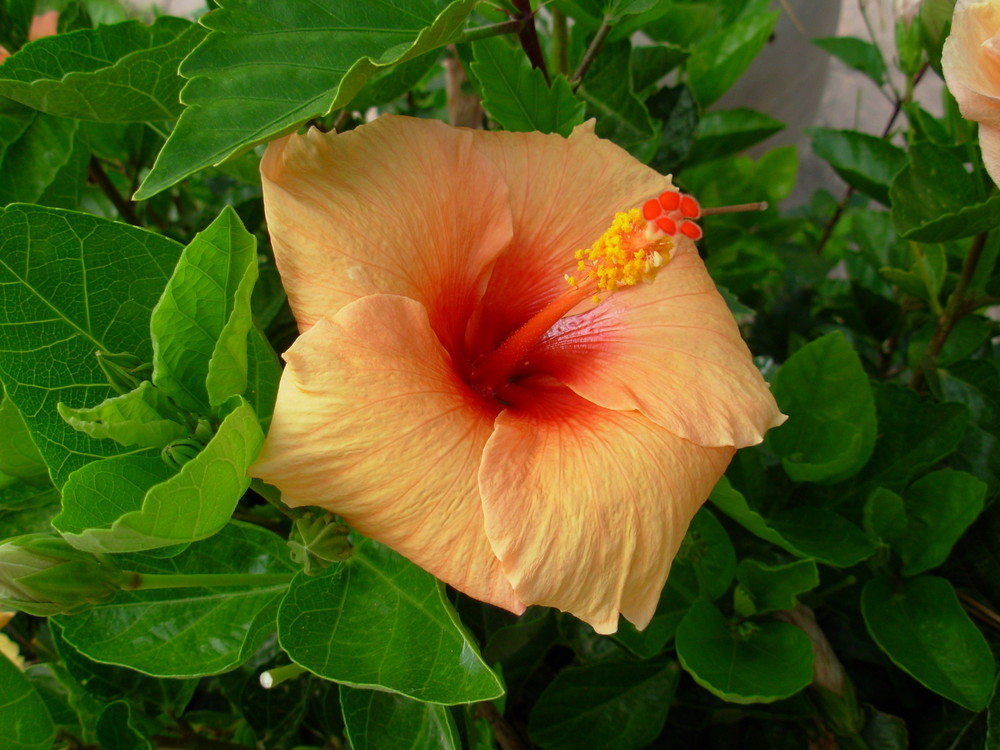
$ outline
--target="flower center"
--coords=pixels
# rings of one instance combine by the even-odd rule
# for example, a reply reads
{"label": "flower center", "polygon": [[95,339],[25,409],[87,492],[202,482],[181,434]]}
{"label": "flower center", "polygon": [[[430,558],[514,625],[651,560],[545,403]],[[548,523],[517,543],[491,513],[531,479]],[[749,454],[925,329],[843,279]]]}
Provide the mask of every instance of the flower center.
{"label": "flower center", "polygon": [[507,381],[531,349],[553,325],[589,296],[596,302],[600,302],[603,294],[614,293],[620,288],[654,280],[660,268],[669,263],[675,248],[673,238],[679,233],[693,240],[700,239],[702,230],[692,220],[702,215],[696,199],[675,191],[668,191],[643,203],[643,208],[617,213],[610,227],[590,248],[576,251],[577,275],[564,275],[570,288],[553,300],[511,334],[494,350],[473,367],[469,383],[480,393],[490,394]]}

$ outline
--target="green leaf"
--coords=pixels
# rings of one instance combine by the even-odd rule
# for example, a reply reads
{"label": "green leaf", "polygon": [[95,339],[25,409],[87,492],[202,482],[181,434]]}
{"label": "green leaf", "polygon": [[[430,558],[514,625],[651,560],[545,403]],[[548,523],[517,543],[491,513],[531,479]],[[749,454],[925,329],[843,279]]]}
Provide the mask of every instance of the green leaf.
{"label": "green leaf", "polygon": [[499,37],[493,37],[472,44],[476,61],[471,66],[482,91],[482,104],[491,117],[503,126],[505,130],[522,132],[537,131],[568,136],[575,126],[583,122],[586,104],[575,97],[565,77],[559,75],[553,79],[551,88],[547,85],[541,71],[532,67],[526,56]]}
{"label": "green leaf", "polygon": [[321,576],[297,575],[280,607],[278,619],[278,640],[292,660],[322,677],[353,686],[378,688],[427,702],[453,704],[493,699],[504,693],[499,680],[486,666],[444,595],[442,583],[384,546],[362,538],[349,560],[327,569]]}
{"label": "green leaf", "polygon": [[133,724],[130,704],[120,699],[107,705],[102,712],[97,722],[96,733],[102,750],[152,750],[153,746],[144,734]]}
{"label": "green leaf", "polygon": [[985,750],[997,750],[1000,746],[1000,678],[999,676],[993,690],[993,696],[987,708],[987,732]]}
{"label": "green leaf", "polygon": [[190,431],[183,423],[184,417],[167,396],[148,381],[143,381],[138,388],[126,394],[109,398],[93,408],[74,409],[62,403],[57,404],[58,412],[71,426],[95,439],[112,439],[124,446],[137,446],[149,448],[162,448],[170,442],[188,436]]}
{"label": "green leaf", "polygon": [[639,657],[645,659],[655,656],[675,634],[676,629],[693,602],[702,599],[713,602],[727,591],[736,571],[736,557],[732,542],[722,525],[707,507],[703,506],[694,517],[670,569],[669,575],[653,618],[643,631],[637,631],[634,626],[623,619],[614,638]]}
{"label": "green leaf", "polygon": [[873,389],[875,397],[879,435],[872,457],[858,477],[859,485],[869,488],[881,486],[900,492],[912,479],[954,451],[966,430],[970,415],[968,409],[961,404],[949,403],[938,404],[921,398],[910,389],[898,385],[875,383]]}
{"label": "green leaf", "polygon": [[785,622],[770,620],[730,623],[712,603],[701,601],[694,604],[678,628],[676,639],[677,654],[685,670],[690,673],[697,683],[724,700],[740,704],[770,702],[791,696],[811,683],[813,676],[813,654],[811,641],[803,631]]}
{"label": "green leaf", "polygon": [[0,654],[0,744],[20,750],[49,750],[53,745],[57,731],[42,699],[18,668],[6,657]]}
{"label": "green leaf", "polygon": [[152,314],[150,325],[153,341],[153,382],[180,405],[196,413],[207,414],[230,396],[243,393],[247,386],[247,336],[252,324],[250,297],[257,274],[256,239],[244,229],[234,210],[227,206],[209,227],[198,234],[185,249],[163,294]]}
{"label": "green leaf", "polygon": [[996,667],[992,653],[982,634],[964,612],[951,584],[946,579],[930,576],[921,576],[898,582],[896,586],[888,578],[876,578],[867,583],[862,593],[861,608],[870,635],[895,664],[930,689],[972,711],[979,711],[986,707],[992,691]]}
{"label": "green leaf", "polygon": [[893,223],[900,235],[907,239],[925,243],[944,242],[985,232],[1000,224],[1000,195],[988,196],[980,182],[969,175],[961,159],[949,150],[929,142],[919,142],[910,147],[909,160],[892,183],[889,195],[891,201]]}
{"label": "green leaf", "polygon": [[872,555],[876,547],[859,528],[835,512],[821,508],[801,507],[785,510],[766,518],[751,507],[744,496],[723,477],[713,490],[710,499],[717,508],[755,535],[772,543],[799,557],[811,558],[835,567],[850,567]]}
{"label": "green leaf", "polygon": [[179,255],[180,245],[157,234],[84,214],[17,204],[0,212],[0,288],[7,317],[0,324],[0,335],[6,344],[0,352],[0,375],[9,398],[19,410],[57,485],[61,486],[72,471],[93,460],[128,451],[112,441],[95,441],[70,427],[55,410],[59,401],[75,407],[98,403],[113,393],[94,354],[128,352],[147,362],[153,357],[149,341],[149,316]]}
{"label": "green leaf", "polygon": [[744,616],[765,614],[769,612],[792,609],[795,605],[799,595],[812,590],[819,585],[819,572],[813,560],[801,560],[783,565],[769,565],[750,559],[744,559],[740,564],[736,573],[739,583],[735,597],[737,611]]}
{"label": "green leaf", "polygon": [[874,43],[854,37],[822,37],[812,39],[813,44],[836,57],[846,65],[865,74],[875,83],[880,86],[885,82],[885,66],[880,50]]}
{"label": "green leaf", "polygon": [[587,114],[597,118],[595,130],[598,136],[611,140],[623,148],[630,150],[646,146],[655,141],[657,136],[647,109],[634,92],[630,62],[631,44],[625,40],[612,44],[606,44],[586,75],[577,93],[587,104]]}
{"label": "green leaf", "polygon": [[914,482],[903,494],[908,522],[905,532],[892,542],[904,562],[903,575],[912,576],[939,566],[947,559],[954,545],[983,509],[986,485],[974,476],[964,472],[947,469],[931,473]]}
{"label": "green leaf", "polygon": [[706,108],[722,96],[744,72],[766,43],[772,32],[779,12],[748,15],[728,25],[701,39],[691,47],[691,55],[687,63],[688,83],[696,100],[702,108]]}
{"label": "green leaf", "polygon": [[444,706],[416,701],[398,694],[340,686],[340,698],[347,737],[353,750],[374,750],[396,747],[412,750],[458,750],[462,747],[457,728],[449,710]]}
{"label": "green leaf", "polygon": [[639,97],[644,98],[655,91],[660,80],[684,61],[688,55],[687,51],[678,46],[666,43],[656,43],[654,44],[634,46],[631,51],[631,68],[633,75],[633,86]]}
{"label": "green leaf", "polygon": [[887,543],[891,543],[905,533],[908,522],[904,501],[899,495],[883,487],[877,487],[867,498],[863,509],[864,527],[870,538]]}
{"label": "green leaf", "polygon": [[8,50],[20,48],[27,40],[29,30],[35,8],[35,0],[6,0],[0,7],[0,41]]}
{"label": "green leaf", "polygon": [[[190,678],[221,673],[233,669],[252,655],[273,630],[277,600],[288,587],[284,582],[253,586],[197,587],[119,593],[112,601],[78,615],[54,618],[63,629],[64,639],[93,661],[122,666],[153,676]],[[179,555],[167,559],[146,555],[123,555],[115,560],[124,569],[146,574],[198,575],[205,574],[293,574],[284,540],[261,527],[233,522],[212,538],[194,544]]]}
{"label": "green leaf", "polygon": [[656,152],[650,161],[650,166],[662,174],[673,173],[686,158],[692,144],[695,130],[699,121],[697,106],[687,86],[680,85],[673,87],[664,87],[645,101],[646,105],[651,115],[661,123],[661,139]]}
{"label": "green leaf", "polygon": [[811,342],[794,353],[779,370],[773,381],[774,396],[783,412],[789,415],[788,422],[767,434],[767,446],[780,457],[786,473],[795,481],[835,483],[851,476],[863,467],[870,457],[874,448],[877,428],[875,404],[868,380],[859,358],[841,331],[835,331]]}
{"label": "green leaf", "polygon": [[13,402],[6,397],[0,403],[0,473],[5,475],[22,479],[34,484],[48,484],[48,470],[31,438],[23,419]]}
{"label": "green leaf", "polygon": [[299,124],[347,105],[369,77],[388,66],[406,61],[448,43],[457,35],[476,0],[389,0],[376,4],[344,0],[317,0],[311,3],[260,4],[244,0],[230,0],[200,21],[212,32],[183,62],[180,73],[190,79],[180,97],[187,106],[136,196],[145,200],[201,168],[219,164],[253,146],[295,129]]}
{"label": "green leaf", "polygon": [[205,31],[198,25],[177,17],[161,16],[150,26],[134,21],[79,30],[42,38],[12,57],[0,69],[0,94],[52,115],[105,122],[140,122],[175,119],[182,110],[178,97],[183,81],[177,73],[177,66],[205,36]]}
{"label": "green leaf", "polygon": [[849,185],[885,205],[890,205],[890,188],[895,177],[906,164],[906,153],[901,149],[878,137],[852,130],[836,130],[824,128],[810,128],[808,132],[812,139],[813,151],[821,158],[828,162],[842,179]]}
{"label": "green leaf", "polygon": [[118,457],[86,465],[71,475],[63,491],[63,510],[52,524],[77,548],[93,552],[134,552],[196,541],[213,535],[225,526],[250,481],[246,471],[258,453],[264,438],[252,407],[240,398],[238,405],[226,415],[214,436],[198,455],[183,465],[176,475],[159,457]]}
{"label": "green leaf", "polygon": [[738,108],[730,110],[714,110],[705,114],[698,123],[695,132],[695,141],[688,155],[688,161],[693,164],[702,163],[734,154],[770,137],[784,128],[784,123],[750,108]]}
{"label": "green leaf", "polygon": [[646,746],[660,734],[679,681],[680,671],[676,662],[648,662],[617,661],[578,666],[571,666],[559,672],[538,698],[529,717],[528,731],[532,741],[545,750],[575,750],[586,747],[590,750],[629,750]]}

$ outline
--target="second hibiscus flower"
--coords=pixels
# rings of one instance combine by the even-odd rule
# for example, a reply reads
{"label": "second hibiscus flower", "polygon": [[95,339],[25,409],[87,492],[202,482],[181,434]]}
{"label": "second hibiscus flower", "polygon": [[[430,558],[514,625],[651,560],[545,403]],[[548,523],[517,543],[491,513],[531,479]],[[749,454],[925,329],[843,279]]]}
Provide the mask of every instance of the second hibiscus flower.
{"label": "second hibiscus flower", "polygon": [[[466,594],[517,613],[535,603],[570,611],[602,633],[615,632],[620,613],[641,629],[649,622],[687,526],[738,448],[759,442],[767,429],[784,421],[694,247],[693,205],[677,205],[672,183],[582,125],[569,138],[535,133],[493,133],[452,128],[436,121],[385,116],[350,133],[293,135],[271,144],[262,163],[265,205],[275,256],[301,335],[288,352],[270,433],[252,473],[281,489],[285,503],[325,507]],[[648,202],[666,192],[662,207]]]}

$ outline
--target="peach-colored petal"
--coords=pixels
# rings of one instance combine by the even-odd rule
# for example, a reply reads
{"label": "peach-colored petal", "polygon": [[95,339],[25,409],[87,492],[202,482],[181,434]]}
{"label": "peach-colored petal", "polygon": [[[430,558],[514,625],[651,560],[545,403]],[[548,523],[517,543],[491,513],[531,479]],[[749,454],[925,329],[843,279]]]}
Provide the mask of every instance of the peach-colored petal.
{"label": "peach-colored petal", "polygon": [[617,630],[619,612],[641,629],[647,625],[654,612],[671,564],[692,518],[731,459],[733,448],[702,448],[674,436],[635,412],[613,412],[593,405],[560,385],[533,388],[532,397],[497,416],[496,429],[485,448],[479,478],[488,535],[517,594],[526,602],[554,606],[590,623],[601,634]]}
{"label": "peach-colored petal", "polygon": [[531,367],[550,374],[587,399],[610,410],[636,410],[678,436],[702,446],[745,446],[761,442],[765,430],[784,421],[767,385],[753,363],[734,320],[692,244],[686,239],[680,241],[674,259],[660,271],[654,282],[620,290],[589,312],[562,319],[530,354]]}
{"label": "peach-colored petal", "polygon": [[1000,125],[993,125],[981,124],[979,131],[979,141],[985,166],[995,184],[1000,185]]}
{"label": "peach-colored petal", "polygon": [[942,49],[942,68],[949,88],[957,99],[964,118],[977,121],[1000,118],[1000,2],[999,1],[968,3],[961,7],[956,7],[951,32]]}
{"label": "peach-colored petal", "polygon": [[29,30],[28,36],[29,40],[36,40],[43,37],[53,35],[57,33],[58,19],[59,15],[58,11],[52,10],[33,17]]}
{"label": "peach-colored petal", "polygon": [[[616,212],[640,206],[644,200],[672,186],[670,179],[645,166],[615,144],[594,135],[592,122],[577,128],[569,138],[538,133],[481,132],[475,135],[475,148],[495,164],[510,187],[510,205],[514,234],[510,248],[499,258],[484,298],[469,329],[469,339],[481,349],[492,349],[511,330],[510,322],[520,324],[565,290],[564,274],[575,269],[574,251],[591,246],[610,225]],[[484,353],[473,349],[472,355]]]}
{"label": "peach-colored petal", "polygon": [[472,308],[482,292],[494,259],[509,243],[511,232],[506,185],[493,165],[473,148],[473,131],[451,128],[437,121],[387,116],[344,134],[325,134],[313,128],[303,136],[291,135],[270,144],[261,165],[265,209],[277,264],[301,331],[359,297],[379,293],[403,295],[424,303],[441,342],[455,354]]}
{"label": "peach-colored petal", "polygon": [[491,432],[495,411],[480,401],[455,375],[449,357],[431,330],[426,310],[416,301],[392,295],[370,295],[344,307],[331,319],[318,319],[285,354],[286,363],[267,440],[251,474],[279,488],[287,505],[318,505],[341,515],[354,528],[394,549],[439,578],[474,597],[518,613],[525,609],[505,578],[486,538],[477,481],[481,452]]}

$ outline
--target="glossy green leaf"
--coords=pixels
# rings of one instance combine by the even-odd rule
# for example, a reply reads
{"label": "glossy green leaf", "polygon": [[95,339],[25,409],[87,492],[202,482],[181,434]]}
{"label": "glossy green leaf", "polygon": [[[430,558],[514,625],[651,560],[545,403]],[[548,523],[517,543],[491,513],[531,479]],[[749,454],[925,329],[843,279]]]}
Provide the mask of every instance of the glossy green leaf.
{"label": "glossy green leaf", "polygon": [[183,424],[183,415],[164,393],[156,388],[148,381],[143,381],[138,388],[126,394],[111,397],[92,408],[73,409],[61,403],[57,404],[58,412],[71,426],[95,439],[112,439],[124,446],[136,446],[148,448],[161,448],[170,442],[189,435],[189,428]]}
{"label": "glossy green leaf", "polygon": [[861,469],[871,456],[875,443],[877,425],[874,399],[861,361],[841,331],[837,331],[814,340],[794,353],[774,376],[773,390],[780,409],[790,417],[785,424],[767,433],[767,446],[778,455],[787,474],[795,481],[835,483],[851,476]]}
{"label": "glossy green leaf", "polygon": [[252,407],[240,398],[239,404],[225,416],[216,433],[206,446],[176,473],[158,457],[120,457],[86,465],[72,474],[64,489],[62,513],[55,519],[54,525],[74,547],[94,552],[132,552],[191,542],[212,536],[226,525],[237,503],[249,485],[247,469],[256,457],[264,438]]}
{"label": "glossy green leaf", "polygon": [[53,746],[56,730],[51,717],[41,697],[13,663],[0,654],[0,742],[3,746],[20,750],[48,750]]}
{"label": "glossy green leaf", "polygon": [[964,362],[959,362],[938,373],[945,399],[964,404],[970,410],[972,421],[951,461],[953,466],[972,473],[988,482],[990,494],[1000,489],[1000,363],[993,360],[969,360]]}
{"label": "glossy green leaf", "polygon": [[872,42],[854,37],[824,37],[812,39],[813,44],[834,56],[848,66],[865,74],[877,85],[883,85],[885,78],[885,65],[879,48]]}
{"label": "glossy green leaf", "polygon": [[879,540],[888,544],[893,542],[906,532],[908,521],[905,504],[902,497],[896,493],[883,487],[877,487],[866,499],[863,510],[864,526],[870,538]]}
{"label": "glossy green leaf", "polygon": [[558,76],[553,79],[551,88],[547,85],[540,70],[532,68],[530,62],[519,48],[514,48],[498,36],[473,43],[475,61],[472,66],[474,74],[482,90],[482,104],[491,117],[508,131],[556,133],[567,137],[575,126],[583,122],[586,104],[574,95],[565,77]]}
{"label": "glossy green leaf", "polygon": [[5,475],[43,484],[48,484],[47,468],[31,438],[23,419],[11,399],[3,398],[0,402],[0,471]]}
{"label": "glossy green leaf", "polygon": [[529,717],[528,732],[533,742],[545,750],[572,750],[585,747],[592,750],[629,750],[646,746],[660,734],[679,681],[680,670],[676,662],[659,661],[638,663],[629,661],[616,661],[579,666],[571,666],[561,671],[539,696]]}
{"label": "glossy green leaf", "polygon": [[612,44],[606,44],[586,75],[576,94],[587,103],[587,114],[597,119],[595,131],[599,136],[613,141],[623,148],[631,150],[653,143],[657,136],[647,108],[636,95],[633,87],[630,60],[631,44],[626,40]]}
{"label": "glossy green leaf", "polygon": [[824,128],[811,128],[808,132],[812,138],[812,145],[815,153],[830,164],[837,173],[847,184],[886,205],[890,204],[889,191],[895,177],[906,164],[906,155],[903,150],[887,141],[872,135],[852,130],[836,130]]}
{"label": "glossy green leaf", "polygon": [[678,46],[667,43],[655,43],[634,46],[631,51],[631,66],[634,90],[640,98],[644,98],[655,91],[658,87],[658,83],[669,73],[680,65],[688,56],[687,51]]}
{"label": "glossy green leaf", "polygon": [[[287,583],[270,583],[255,585],[180,588],[119,593],[114,600],[78,615],[56,618],[67,642],[94,661],[122,666],[154,676],[191,678],[226,672],[248,659],[273,630],[277,601],[287,588]],[[115,558],[120,567],[143,574],[199,575],[204,574],[287,574],[290,581],[293,570],[284,540],[260,527],[232,522],[212,538],[192,545],[179,555],[167,559],[132,553]]]}
{"label": "glossy green leaf", "polygon": [[182,110],[178,97],[183,81],[177,72],[177,66],[205,36],[205,31],[198,25],[180,18],[162,15],[150,26],[134,21],[74,31],[44,38],[16,54],[0,68],[0,94],[52,115],[105,122],[139,122],[175,119]]}
{"label": "glossy green leaf", "polygon": [[783,565],[768,565],[755,560],[745,559],[738,566],[736,574],[739,584],[736,591],[735,600],[737,611],[744,616],[758,615],[776,611],[792,609],[795,605],[798,596],[819,586],[819,573],[815,563],[811,560],[801,560]]}
{"label": "glossy green leaf", "polygon": [[964,612],[951,584],[946,579],[930,576],[922,576],[894,583],[886,578],[876,578],[866,583],[861,600],[862,611],[869,634],[895,664],[930,689],[972,711],[979,711],[985,708],[992,692],[996,668],[994,658],[984,637]]}
{"label": "glossy green leaf", "polygon": [[257,274],[256,239],[244,229],[234,210],[227,206],[215,221],[189,243],[152,314],[150,325],[153,341],[153,382],[179,404],[196,413],[207,414],[230,396],[243,393],[247,385],[247,336],[252,324],[250,297]]}
{"label": "glossy green leaf", "polygon": [[714,110],[705,114],[697,124],[694,143],[687,159],[694,164],[705,162],[731,155],[747,148],[782,130],[785,126],[783,122],[749,108],[740,108],[729,110]]}
{"label": "glossy green leaf", "polygon": [[[378,4],[358,3],[354,0],[325,0],[304,4],[265,4],[242,0],[228,0],[201,21],[212,33],[183,62],[180,73],[190,79],[180,97],[187,106],[136,197],[146,199],[200,169],[220,163],[254,145],[288,132],[310,119],[347,105],[369,77],[387,66],[404,62],[448,43],[456,36],[476,2],[472,0],[391,0]],[[288,75],[292,65],[296,75]]]}
{"label": "glossy green leaf", "polygon": [[728,534],[709,508],[703,506],[693,518],[686,535],[672,563],[667,581],[652,619],[644,630],[639,632],[623,618],[614,638],[639,657],[645,659],[655,656],[675,634],[676,629],[693,602],[702,599],[714,602],[728,590],[736,571],[736,554]]}
{"label": "glossy green leaf", "polygon": [[279,642],[294,661],[322,677],[353,686],[378,688],[427,702],[453,704],[493,699],[504,693],[499,680],[487,667],[444,595],[442,584],[413,564],[378,543],[361,538],[351,558],[314,577],[298,575],[282,603],[278,619]]}
{"label": "glossy green leaf", "polygon": [[161,235],[80,213],[20,205],[6,207],[0,214],[0,301],[8,314],[0,325],[0,335],[6,343],[0,354],[0,376],[8,396],[18,408],[57,485],[61,485],[72,471],[96,459],[129,451],[112,441],[96,441],[70,427],[59,415],[55,407],[59,401],[75,408],[99,403],[112,393],[94,352],[128,353],[148,362],[153,357],[149,341],[149,316],[180,253],[180,246]]}
{"label": "glossy green leaf", "polygon": [[153,746],[148,739],[134,724],[132,718],[132,710],[129,704],[122,699],[106,705],[97,722],[96,731],[102,750],[152,750]]}
{"label": "glossy green leaf", "polygon": [[346,734],[354,750],[377,750],[397,747],[412,750],[457,750],[462,747],[457,728],[449,710],[444,706],[421,702],[393,693],[340,686],[340,697]]}
{"label": "glossy green leaf", "polygon": [[879,435],[872,457],[858,477],[858,482],[867,487],[882,486],[899,491],[912,479],[953,452],[959,444],[969,422],[969,410],[961,404],[951,403],[937,404],[921,398],[910,389],[892,384],[873,384],[876,405]]}
{"label": "glossy green leaf", "polygon": [[766,518],[750,506],[746,498],[723,477],[713,490],[710,499],[717,508],[755,535],[772,543],[799,557],[811,558],[835,567],[850,567],[872,555],[877,548],[858,527],[833,511],[820,508],[800,507],[785,510]]}
{"label": "glossy green leaf", "polygon": [[774,12],[747,15],[729,26],[724,27],[701,39],[691,47],[691,55],[687,63],[688,84],[700,106],[706,108],[724,94],[747,68],[766,43],[772,32],[779,13]]}
{"label": "glossy green leaf", "polygon": [[749,703],[770,702],[791,696],[809,684],[813,678],[812,664],[813,656],[811,641],[803,631],[785,622],[767,619],[760,621],[729,622],[713,604],[701,601],[695,603],[679,626],[675,640],[678,656],[685,670],[703,687],[724,700],[735,703]]}
{"label": "glossy green leaf", "polygon": [[905,490],[904,498],[908,524],[905,531],[892,543],[904,562],[903,574],[910,576],[927,571],[944,563],[958,539],[977,517],[983,508],[986,485],[974,476],[963,472],[946,469],[931,473],[917,480]]}
{"label": "glossy green leaf", "polygon": [[663,174],[672,174],[686,158],[692,144],[695,130],[699,121],[698,108],[687,86],[679,85],[674,87],[665,87],[647,99],[645,103],[652,117],[659,121],[662,135],[657,150],[650,161],[650,166]]}
{"label": "glossy green leaf", "polygon": [[1000,224],[1000,195],[988,195],[979,181],[971,178],[961,159],[949,150],[929,142],[921,142],[910,146],[909,161],[892,182],[890,193],[893,223],[900,235],[907,239],[927,243],[948,241],[985,232]]}

